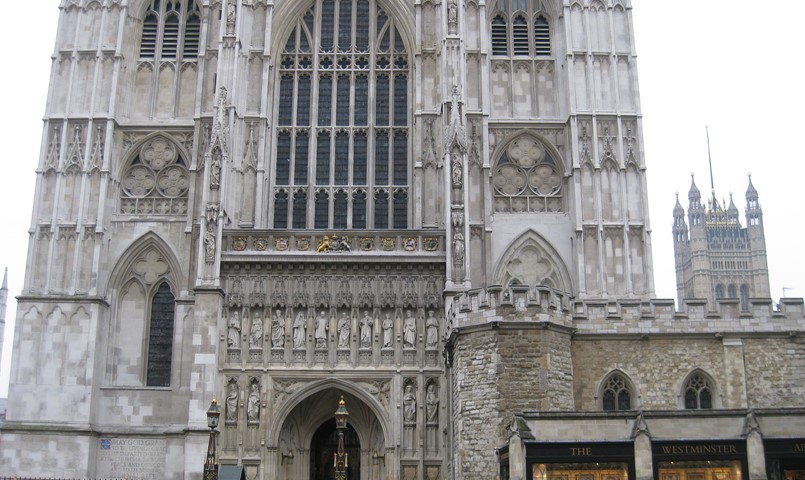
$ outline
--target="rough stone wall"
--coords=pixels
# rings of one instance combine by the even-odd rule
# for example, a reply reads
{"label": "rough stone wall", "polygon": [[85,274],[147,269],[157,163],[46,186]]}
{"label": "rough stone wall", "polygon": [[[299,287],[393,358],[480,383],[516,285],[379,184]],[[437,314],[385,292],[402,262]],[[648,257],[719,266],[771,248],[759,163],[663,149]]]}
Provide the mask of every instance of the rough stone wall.
{"label": "rough stone wall", "polygon": [[500,395],[497,388],[498,376],[497,332],[488,330],[480,332],[462,335],[460,343],[455,347],[453,360],[454,376],[454,390],[453,407],[456,425],[455,450],[456,478],[490,478],[497,470],[497,461],[495,450],[501,444]]}
{"label": "rough stone wall", "polygon": [[750,408],[780,408],[801,407],[805,406],[805,339],[800,336],[785,338],[752,338],[744,339],[744,355],[746,366],[746,378],[748,403]]}
{"label": "rough stone wall", "polygon": [[572,370],[569,335],[540,328],[529,328],[513,330],[500,330],[498,336],[500,363],[498,367],[501,402],[500,419],[508,425],[512,414],[526,410],[568,410],[573,408]]}
{"label": "rough stone wall", "polygon": [[637,408],[642,400],[642,408],[649,410],[679,409],[678,388],[685,377],[695,368],[700,368],[712,377],[719,386],[725,386],[723,348],[721,341],[714,339],[696,339],[684,338],[662,339],[598,339],[590,340],[576,337],[572,343],[573,378],[577,411],[596,411],[601,409],[596,389],[606,375],[616,369],[622,370],[633,382],[640,398],[633,406]]}

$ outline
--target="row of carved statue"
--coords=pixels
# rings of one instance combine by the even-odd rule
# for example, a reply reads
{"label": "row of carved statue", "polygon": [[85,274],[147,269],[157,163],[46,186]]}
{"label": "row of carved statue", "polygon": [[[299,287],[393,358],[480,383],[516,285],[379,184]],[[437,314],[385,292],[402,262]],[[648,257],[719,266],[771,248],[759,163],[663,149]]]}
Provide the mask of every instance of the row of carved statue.
{"label": "row of carved statue", "polygon": [[[377,312],[373,315],[369,310],[365,310],[359,319],[357,310],[353,310],[351,319],[347,311],[342,311],[336,322],[334,314],[328,315],[323,309],[314,317],[308,315],[307,309],[300,309],[292,320],[292,308],[285,316],[281,309],[277,309],[271,321],[270,340],[271,348],[278,349],[284,348],[287,341],[292,342],[293,349],[305,349],[308,325],[312,327],[316,349],[322,350],[327,349],[331,323],[335,324],[335,334],[337,349],[349,349],[353,326],[358,334],[360,348],[367,349],[372,347],[373,333],[378,329],[382,331],[381,348],[393,348],[395,325],[402,325],[402,333],[403,349],[416,349],[417,321],[412,310],[407,310],[403,319],[399,313],[393,320],[391,312],[384,312],[382,320]],[[241,333],[243,326],[240,310],[233,310],[227,322],[227,348],[235,350],[241,349]],[[439,323],[434,311],[430,309],[425,320],[425,348],[430,349],[438,349],[439,335]],[[257,315],[252,318],[248,338],[249,350],[263,349],[264,331],[263,319]],[[285,332],[290,324],[290,336]]]}
{"label": "row of carved statue", "polygon": [[[246,419],[248,425],[257,425],[260,421],[261,402],[260,383],[258,378],[254,377],[249,380],[248,394],[246,400]],[[240,394],[237,379],[233,377],[228,380],[226,389],[224,411],[225,424],[236,425],[238,421],[238,411],[240,400]],[[415,384],[413,380],[406,380],[402,398],[402,409],[403,421],[406,426],[415,425],[417,420],[417,396],[415,392]],[[427,382],[425,397],[425,420],[428,425],[439,424],[439,402],[438,383],[434,378]]]}

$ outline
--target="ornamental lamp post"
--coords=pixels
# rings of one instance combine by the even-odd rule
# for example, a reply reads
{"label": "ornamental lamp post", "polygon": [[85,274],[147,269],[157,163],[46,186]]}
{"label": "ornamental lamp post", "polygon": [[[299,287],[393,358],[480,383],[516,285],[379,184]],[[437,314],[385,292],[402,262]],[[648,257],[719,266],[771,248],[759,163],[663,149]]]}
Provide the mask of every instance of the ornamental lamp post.
{"label": "ornamental lamp post", "polygon": [[220,412],[217,405],[217,401],[213,399],[209,408],[206,413],[208,425],[210,429],[210,433],[208,447],[203,474],[203,480],[217,480],[218,476],[218,467],[215,460],[216,454],[215,430],[218,425],[219,421]]}
{"label": "ornamental lamp post", "polygon": [[344,435],[347,425],[347,420],[349,416],[349,412],[347,411],[345,402],[342,395],[338,408],[335,413],[336,428],[338,433],[338,451],[334,455],[334,468],[335,466],[334,480],[348,480],[347,471],[348,465],[348,455],[345,451],[344,442]]}

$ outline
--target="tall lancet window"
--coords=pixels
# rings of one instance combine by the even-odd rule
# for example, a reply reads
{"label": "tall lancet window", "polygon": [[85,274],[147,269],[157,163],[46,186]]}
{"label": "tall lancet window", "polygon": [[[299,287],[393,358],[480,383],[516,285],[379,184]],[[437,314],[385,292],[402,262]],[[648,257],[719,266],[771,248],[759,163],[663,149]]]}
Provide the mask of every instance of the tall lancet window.
{"label": "tall lancet window", "polygon": [[186,59],[192,59],[198,55],[200,40],[201,24],[200,13],[195,0],[152,0],[144,18],[140,51],[140,58],[145,59],[170,60],[179,58]]}
{"label": "tall lancet window", "polygon": [[492,54],[496,56],[549,56],[551,52],[551,42],[549,18],[544,8],[541,0],[499,0],[496,6],[490,23],[491,29],[491,44]]}
{"label": "tall lancet window", "polygon": [[[272,175],[274,186],[271,199],[273,228],[355,229],[372,228],[408,228],[410,224],[410,74],[410,58],[395,22],[376,0],[317,0],[299,20],[285,42],[279,61],[276,101],[277,109],[276,153]],[[293,202],[288,200],[292,190]]]}

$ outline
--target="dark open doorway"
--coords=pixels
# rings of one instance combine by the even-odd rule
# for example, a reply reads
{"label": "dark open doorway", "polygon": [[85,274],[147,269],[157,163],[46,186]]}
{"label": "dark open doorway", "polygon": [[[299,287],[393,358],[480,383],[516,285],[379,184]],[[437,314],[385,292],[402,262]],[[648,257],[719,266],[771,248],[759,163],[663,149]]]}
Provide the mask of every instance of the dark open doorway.
{"label": "dark open doorway", "polygon": [[[332,480],[334,472],[334,455],[337,451],[338,445],[338,435],[335,420],[331,419],[323,423],[314,434],[311,445],[311,451],[310,480]],[[348,480],[360,480],[360,466],[361,446],[356,432],[349,423],[344,435],[345,449],[348,456]]]}

